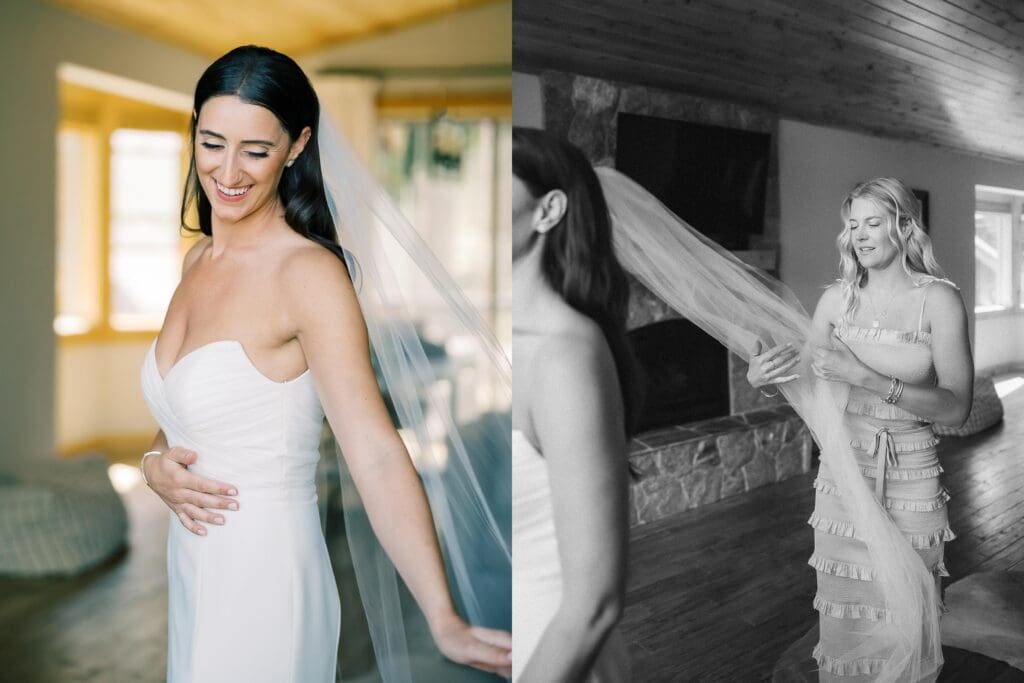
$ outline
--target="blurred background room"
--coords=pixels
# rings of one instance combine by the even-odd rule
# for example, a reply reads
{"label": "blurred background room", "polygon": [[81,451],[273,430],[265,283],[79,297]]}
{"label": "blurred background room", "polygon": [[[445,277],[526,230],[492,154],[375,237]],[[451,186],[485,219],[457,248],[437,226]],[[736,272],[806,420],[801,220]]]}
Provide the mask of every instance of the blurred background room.
{"label": "blurred background room", "polygon": [[[480,313],[503,347],[510,342],[511,0],[395,0],[351,3],[304,0],[143,2],[127,0],[9,0],[0,6],[0,137],[7,208],[2,219],[0,376],[3,385],[0,431],[0,627],[0,681],[163,681],[166,652],[166,507],[142,485],[137,466],[158,428],[143,402],[138,374],[179,278],[182,258],[197,237],[180,229],[179,214],[188,156],[187,128],[194,82],[213,59],[241,44],[265,45],[294,57],[318,89],[323,110],[342,130]],[[408,301],[410,314],[439,372],[438,386],[461,424],[478,426],[479,438],[492,438],[509,409],[508,396],[487,373],[486,360],[438,316],[440,301]],[[342,619],[343,680],[374,680],[368,640],[355,619]],[[323,475],[322,514],[334,497],[330,473]],[[350,590],[343,606],[343,615],[358,612],[358,597]],[[344,571],[346,547],[331,552],[337,573]],[[396,260],[399,281],[417,276]],[[323,451],[334,462],[328,430]],[[499,476],[494,490],[509,488]]]}

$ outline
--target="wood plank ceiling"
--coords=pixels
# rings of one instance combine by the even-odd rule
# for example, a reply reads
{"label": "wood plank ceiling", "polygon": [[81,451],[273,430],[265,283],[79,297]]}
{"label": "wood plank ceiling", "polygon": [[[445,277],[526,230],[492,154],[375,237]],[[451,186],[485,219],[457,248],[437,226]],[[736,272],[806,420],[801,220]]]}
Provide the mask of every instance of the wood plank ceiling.
{"label": "wood plank ceiling", "polygon": [[156,2],[133,0],[48,0],[54,5],[215,58],[240,44],[264,45],[295,56],[340,43],[359,39],[495,1],[490,0],[233,0],[163,0]]}
{"label": "wood plank ceiling", "polygon": [[516,0],[513,11],[513,64],[516,71],[556,70],[772,107],[785,117],[928,143],[976,155],[1015,161],[1024,160],[1024,5],[1013,0],[685,0]]}

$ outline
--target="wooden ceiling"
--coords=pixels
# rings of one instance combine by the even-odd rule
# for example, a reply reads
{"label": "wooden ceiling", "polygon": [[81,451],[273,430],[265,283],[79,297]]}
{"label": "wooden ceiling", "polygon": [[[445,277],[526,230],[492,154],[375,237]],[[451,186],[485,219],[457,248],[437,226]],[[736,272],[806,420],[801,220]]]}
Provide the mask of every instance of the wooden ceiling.
{"label": "wooden ceiling", "polygon": [[108,23],[215,58],[240,44],[257,44],[271,47],[294,57],[343,42],[360,39],[480,5],[489,4],[495,0],[171,0],[150,1],[129,0],[48,0],[53,4],[100,21]]}
{"label": "wooden ceiling", "polygon": [[1024,3],[1009,0],[641,0],[515,0],[513,11],[513,64],[516,71],[556,70],[773,107],[782,116],[903,139],[920,141],[977,155],[1016,161],[1024,160]]}

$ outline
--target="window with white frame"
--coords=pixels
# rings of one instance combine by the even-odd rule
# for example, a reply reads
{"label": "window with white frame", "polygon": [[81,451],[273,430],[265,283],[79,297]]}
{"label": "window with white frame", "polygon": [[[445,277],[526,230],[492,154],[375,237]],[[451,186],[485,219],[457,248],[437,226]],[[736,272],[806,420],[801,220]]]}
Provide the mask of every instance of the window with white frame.
{"label": "window with white frame", "polygon": [[1022,233],[1024,222],[1024,192],[979,186],[976,189],[975,225],[975,313],[988,313],[1017,310],[1022,307],[1022,290],[1024,286],[1024,276],[1021,265],[1024,258],[1022,251]]}

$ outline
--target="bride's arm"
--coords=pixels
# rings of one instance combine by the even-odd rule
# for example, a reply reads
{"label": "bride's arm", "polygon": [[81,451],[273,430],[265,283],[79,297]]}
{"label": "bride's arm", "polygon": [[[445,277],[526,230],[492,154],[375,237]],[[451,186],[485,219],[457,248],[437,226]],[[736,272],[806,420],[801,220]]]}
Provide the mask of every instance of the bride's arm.
{"label": "bride's arm", "polygon": [[614,361],[601,332],[595,325],[585,339],[554,339],[537,351],[527,392],[532,423],[547,466],[562,575],[562,601],[519,678],[520,683],[584,680],[608,635],[620,618],[625,586],[628,537],[628,465],[621,395]]}
{"label": "bride's arm", "polygon": [[367,331],[353,286],[341,261],[329,251],[320,247],[303,249],[286,259],[281,271],[283,294],[322,406],[367,511],[372,528],[427,619],[432,634],[442,652],[453,660],[508,675],[510,639],[508,634],[466,625],[457,615],[450,595],[430,510],[423,487],[404,444],[389,417],[371,366]]}

